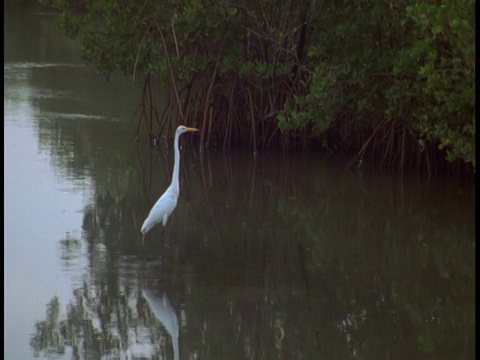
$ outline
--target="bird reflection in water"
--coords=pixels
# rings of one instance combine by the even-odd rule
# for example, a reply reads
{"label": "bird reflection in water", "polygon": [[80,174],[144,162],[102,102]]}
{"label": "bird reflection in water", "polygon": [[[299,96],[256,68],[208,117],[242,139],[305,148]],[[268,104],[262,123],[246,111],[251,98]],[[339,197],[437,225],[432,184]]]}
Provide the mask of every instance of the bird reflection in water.
{"label": "bird reflection in water", "polygon": [[164,327],[169,334],[171,338],[173,347],[174,357],[175,360],[179,360],[179,328],[177,315],[165,293],[161,296],[157,295],[153,291],[144,288],[142,291],[142,295],[147,302],[152,313],[155,317]]}

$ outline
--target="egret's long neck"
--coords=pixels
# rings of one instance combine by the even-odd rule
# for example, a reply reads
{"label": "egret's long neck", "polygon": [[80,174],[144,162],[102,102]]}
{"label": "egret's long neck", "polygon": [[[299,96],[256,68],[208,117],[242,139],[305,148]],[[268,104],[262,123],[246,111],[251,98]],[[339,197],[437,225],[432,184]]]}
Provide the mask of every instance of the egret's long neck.
{"label": "egret's long neck", "polygon": [[179,141],[179,134],[177,133],[174,140],[174,166],[172,178],[171,186],[176,192],[178,195],[180,190],[179,185],[179,174],[180,162]]}

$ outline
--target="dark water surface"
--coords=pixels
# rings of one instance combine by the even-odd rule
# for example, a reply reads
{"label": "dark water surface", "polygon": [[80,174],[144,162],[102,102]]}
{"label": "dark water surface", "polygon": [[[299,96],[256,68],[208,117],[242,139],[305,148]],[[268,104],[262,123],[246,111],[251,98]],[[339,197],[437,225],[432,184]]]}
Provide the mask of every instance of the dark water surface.
{"label": "dark water surface", "polygon": [[183,139],[180,201],[166,228],[159,226],[148,234],[142,247],[139,229],[151,206],[169,183],[174,153],[134,142],[134,114],[141,93],[128,77],[113,77],[109,82],[82,63],[77,44],[65,38],[53,23],[54,17],[44,14],[6,13],[5,18],[4,108],[4,170],[5,220],[4,241],[5,359],[51,358],[108,359],[470,359],[474,357],[475,226],[473,181],[445,177],[387,174],[374,171],[345,171],[343,164],[314,155],[250,153],[229,150],[200,153]]}

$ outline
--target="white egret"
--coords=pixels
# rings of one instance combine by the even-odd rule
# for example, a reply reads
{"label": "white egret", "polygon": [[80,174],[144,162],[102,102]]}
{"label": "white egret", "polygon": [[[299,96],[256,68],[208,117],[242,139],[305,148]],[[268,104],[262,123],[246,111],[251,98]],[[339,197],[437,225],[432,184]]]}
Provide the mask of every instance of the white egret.
{"label": "white egret", "polygon": [[179,180],[179,170],[180,162],[179,141],[180,135],[186,132],[199,130],[195,128],[181,125],[176,130],[174,142],[174,166],[171,184],[160,198],[159,198],[150,211],[141,228],[142,237],[156,225],[161,222],[165,226],[169,217],[176,207],[180,191]]}

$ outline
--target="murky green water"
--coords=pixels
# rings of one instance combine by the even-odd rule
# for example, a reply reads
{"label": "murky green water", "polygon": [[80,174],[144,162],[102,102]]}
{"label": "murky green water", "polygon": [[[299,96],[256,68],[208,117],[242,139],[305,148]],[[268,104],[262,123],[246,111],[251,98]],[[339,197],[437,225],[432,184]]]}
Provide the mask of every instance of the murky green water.
{"label": "murky green water", "polygon": [[174,153],[134,143],[134,114],[140,95],[128,78],[114,77],[109,82],[82,63],[77,45],[66,39],[53,24],[53,17],[44,14],[6,13],[5,18],[4,110],[5,280],[5,359],[29,359],[35,356],[60,358],[253,359],[469,359],[474,357],[474,269],[474,182],[442,177],[399,176],[372,171],[346,172],[342,164],[313,155],[257,154],[228,150],[199,154],[183,137],[180,201],[166,228],[159,226],[148,234],[142,247],[139,229],[151,206],[169,183]]}

